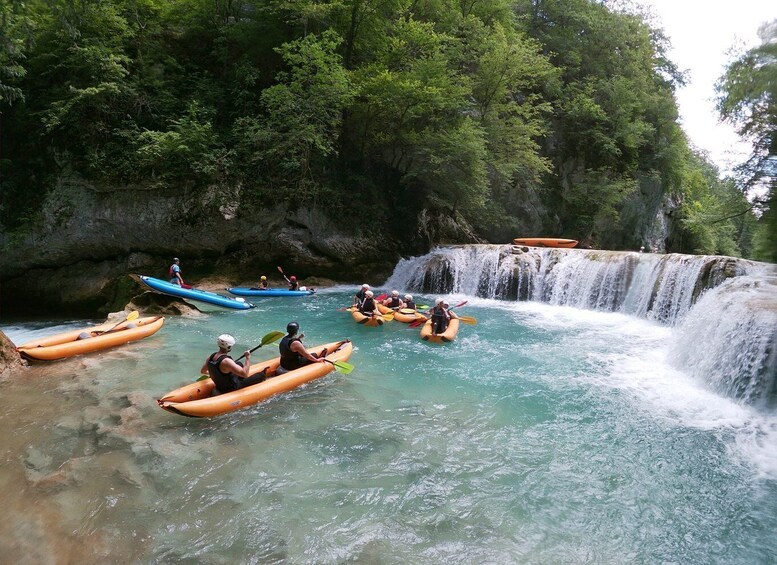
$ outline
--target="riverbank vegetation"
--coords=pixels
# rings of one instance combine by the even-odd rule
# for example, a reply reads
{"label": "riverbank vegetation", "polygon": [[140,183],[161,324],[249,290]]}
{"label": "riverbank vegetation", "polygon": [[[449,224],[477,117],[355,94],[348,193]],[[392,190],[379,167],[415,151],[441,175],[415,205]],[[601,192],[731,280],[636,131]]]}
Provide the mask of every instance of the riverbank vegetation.
{"label": "riverbank vegetation", "polygon": [[671,217],[671,231],[664,234],[667,251],[754,255],[753,237],[769,214],[753,215],[739,184],[723,179],[705,157],[692,149],[678,124],[674,90],[684,78],[667,56],[667,40],[640,15],[616,9],[615,4],[585,0],[103,0],[13,0],[0,6],[0,109],[2,113],[0,172],[3,196],[0,221],[8,232],[35,223],[42,201],[63,174],[75,174],[93,183],[177,187],[240,186],[241,211],[263,209],[278,203],[326,203],[335,219],[362,213],[387,222],[400,240],[406,217],[421,207],[436,207],[469,224],[483,238],[503,242],[533,221],[548,235],[572,236],[591,246],[638,249],[659,209]]}

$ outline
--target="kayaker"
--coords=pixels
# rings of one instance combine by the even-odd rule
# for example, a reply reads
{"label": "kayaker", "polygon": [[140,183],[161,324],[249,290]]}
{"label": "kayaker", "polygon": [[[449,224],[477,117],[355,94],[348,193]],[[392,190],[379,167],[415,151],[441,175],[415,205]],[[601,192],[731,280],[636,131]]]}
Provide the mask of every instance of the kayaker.
{"label": "kayaker", "polygon": [[219,350],[208,357],[201,369],[201,373],[208,373],[215,384],[218,393],[226,393],[263,382],[266,378],[266,369],[253,376],[249,376],[250,370],[250,350],[244,353],[245,361],[244,365],[233,360],[229,354],[236,341],[234,337],[228,334],[222,334],[216,339]]}
{"label": "kayaker", "polygon": [[286,280],[289,286],[289,290],[291,291],[295,291],[299,290],[299,283],[297,282],[297,278],[293,275],[287,278],[284,274],[284,277]]}
{"label": "kayaker", "polygon": [[390,296],[383,301],[382,304],[387,307],[397,310],[404,307],[404,304],[399,296],[399,292],[397,290],[393,290]]}
{"label": "kayaker", "polygon": [[380,312],[377,310],[377,306],[376,302],[373,297],[374,293],[370,290],[365,291],[365,297],[363,301],[358,306],[360,312],[366,316],[380,316]]}
{"label": "kayaker", "polygon": [[432,321],[432,335],[436,335],[444,333],[447,329],[451,318],[459,318],[454,312],[450,310],[447,301],[439,297],[435,302],[435,306],[430,312],[429,316]]}
{"label": "kayaker", "polygon": [[404,295],[404,308],[408,309],[417,310],[417,306],[413,299],[413,296],[409,294],[405,294],[407,295]]}
{"label": "kayaker", "polygon": [[366,283],[364,283],[354,296],[353,303],[354,306],[359,306],[363,302],[366,295],[365,293],[370,289],[369,285]]}
{"label": "kayaker", "polygon": [[181,275],[180,259],[176,257],[173,261],[173,264],[169,267],[169,271],[170,283],[180,286],[184,287],[184,282]]}
{"label": "kayaker", "polygon": [[253,290],[267,290],[269,289],[269,285],[266,276],[262,275],[260,279],[260,282],[258,287],[250,289]]}
{"label": "kayaker", "polygon": [[301,341],[305,334],[296,335],[299,330],[299,324],[296,322],[290,322],[287,326],[287,335],[281,341],[279,345],[280,357],[280,365],[275,374],[282,374],[302,367],[314,363],[320,363],[324,362],[323,358],[328,353],[325,348],[320,355],[310,354],[303,345]]}

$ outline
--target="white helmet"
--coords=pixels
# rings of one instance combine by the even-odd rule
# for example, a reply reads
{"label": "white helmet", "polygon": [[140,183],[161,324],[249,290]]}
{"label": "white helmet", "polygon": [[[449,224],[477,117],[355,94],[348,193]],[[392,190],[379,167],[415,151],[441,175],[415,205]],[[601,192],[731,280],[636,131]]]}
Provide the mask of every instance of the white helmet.
{"label": "white helmet", "polygon": [[413,299],[412,295],[408,294],[407,294],[403,297],[407,300],[411,300]]}
{"label": "white helmet", "polygon": [[223,349],[229,352],[235,344],[236,342],[235,338],[231,335],[227,334],[221,334],[217,339],[217,344],[220,349]]}
{"label": "white helmet", "polygon": [[365,296],[370,298],[373,297],[374,293],[372,291],[368,290],[367,292],[366,290]]}
{"label": "white helmet", "polygon": [[398,290],[393,290],[391,294],[393,295],[391,296],[398,296],[399,294]]}
{"label": "white helmet", "polygon": [[368,289],[370,288],[368,284],[366,283],[365,282],[362,286],[363,289]]}
{"label": "white helmet", "polygon": [[435,301],[435,305],[439,305],[443,303],[443,299],[441,298],[437,298]]}

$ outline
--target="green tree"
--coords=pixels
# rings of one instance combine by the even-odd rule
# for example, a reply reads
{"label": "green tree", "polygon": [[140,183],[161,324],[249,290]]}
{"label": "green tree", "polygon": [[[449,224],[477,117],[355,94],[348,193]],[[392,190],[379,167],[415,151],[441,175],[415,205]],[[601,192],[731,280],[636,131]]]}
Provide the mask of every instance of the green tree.
{"label": "green tree", "polygon": [[755,254],[760,259],[777,262],[777,19],[761,27],[760,34],[763,44],[748,51],[730,64],[718,84],[718,110],[722,118],[735,126],[739,135],[752,145],[752,152],[748,160],[738,167],[740,187],[749,193],[760,216]]}

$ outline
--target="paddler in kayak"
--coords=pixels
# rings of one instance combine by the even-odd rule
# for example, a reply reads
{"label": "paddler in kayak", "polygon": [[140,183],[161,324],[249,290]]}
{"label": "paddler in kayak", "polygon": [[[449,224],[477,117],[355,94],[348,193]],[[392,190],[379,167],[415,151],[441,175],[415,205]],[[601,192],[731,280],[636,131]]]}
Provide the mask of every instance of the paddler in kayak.
{"label": "paddler in kayak", "polygon": [[252,287],[251,290],[267,290],[269,289],[269,285],[266,276],[262,275],[260,279],[260,282],[258,287]]}
{"label": "paddler in kayak", "polygon": [[297,280],[296,276],[293,275],[289,277],[287,277],[283,275],[287,282],[289,286],[288,290],[292,291],[296,291],[299,290],[299,284]]}
{"label": "paddler in kayak", "polygon": [[374,293],[370,290],[365,291],[365,298],[358,306],[359,311],[366,316],[380,316],[380,313],[377,309],[377,304],[373,297]]}
{"label": "paddler in kayak", "polygon": [[397,290],[393,290],[390,296],[382,302],[383,305],[396,311],[397,310],[405,307],[403,302],[399,296],[399,292]]}
{"label": "paddler in kayak", "polygon": [[181,275],[180,259],[176,257],[173,261],[173,264],[169,267],[169,271],[170,283],[183,287],[184,286],[184,282]]}
{"label": "paddler in kayak", "polygon": [[357,307],[363,302],[365,297],[366,297],[366,293],[370,288],[368,284],[364,283],[354,296],[353,302],[353,306]]}
{"label": "paddler in kayak", "polygon": [[407,309],[416,310],[417,312],[417,306],[413,299],[413,296],[409,294],[405,294],[407,295],[404,295],[404,304],[403,308]]}
{"label": "paddler in kayak", "polygon": [[266,378],[266,370],[249,377],[250,365],[250,350],[244,353],[245,361],[244,365],[233,360],[229,354],[235,343],[235,338],[228,334],[222,334],[217,339],[218,351],[209,356],[201,369],[201,373],[209,375],[215,384],[218,393],[226,393],[263,382]]}
{"label": "paddler in kayak", "polygon": [[276,372],[279,375],[313,363],[320,363],[324,362],[323,358],[328,354],[325,348],[319,356],[309,353],[304,346],[301,341],[305,334],[296,335],[299,330],[299,324],[296,322],[290,322],[287,326],[287,335],[281,341],[279,345],[280,357],[280,365]]}
{"label": "paddler in kayak", "polygon": [[447,301],[439,297],[435,302],[434,308],[429,312],[429,316],[432,321],[432,335],[442,334],[446,331],[450,321],[453,318],[459,318],[454,312],[450,310]]}

